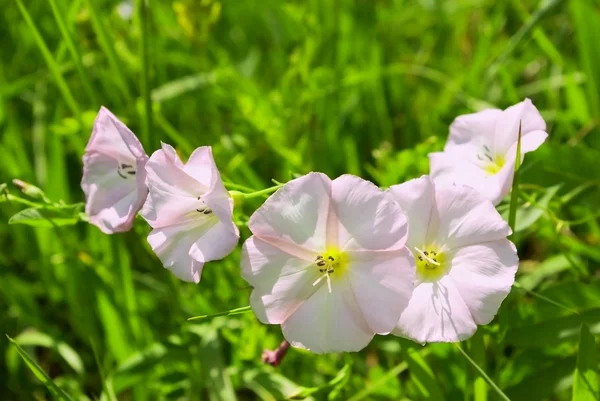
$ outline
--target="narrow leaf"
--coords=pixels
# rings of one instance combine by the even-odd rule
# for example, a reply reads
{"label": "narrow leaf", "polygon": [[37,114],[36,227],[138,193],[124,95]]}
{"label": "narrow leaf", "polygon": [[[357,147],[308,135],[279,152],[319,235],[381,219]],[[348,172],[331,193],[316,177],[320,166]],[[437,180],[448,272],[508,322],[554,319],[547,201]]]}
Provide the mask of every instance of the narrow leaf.
{"label": "narrow leaf", "polygon": [[498,395],[500,399],[507,401],[511,401],[508,397],[494,382],[485,372],[459,345],[455,343],[456,347],[459,351],[475,369],[488,384],[492,389]]}
{"label": "narrow leaf", "polygon": [[520,121],[519,128],[517,146],[516,152],[515,167],[514,173],[513,180],[510,203],[509,220],[509,226],[514,232],[516,228],[516,223],[517,205],[519,188],[518,185],[519,171],[521,159],[521,145],[522,127]]}
{"label": "narrow leaf", "polygon": [[251,311],[251,307],[250,306],[246,306],[227,311],[215,313],[214,314],[202,315],[188,318],[188,321],[192,320],[209,319],[210,319],[221,316],[228,316],[242,314],[247,313]]}
{"label": "narrow leaf", "polygon": [[8,224],[24,224],[36,227],[41,227],[52,228],[62,226],[77,224],[80,220],[79,213],[72,210],[66,210],[34,208],[29,208],[23,210],[12,216],[9,220]]}
{"label": "narrow leaf", "polygon": [[596,360],[596,346],[594,337],[590,332],[589,328],[585,323],[581,327],[579,349],[576,368],[574,374],[572,401],[598,401],[600,398],[598,375]]}
{"label": "narrow leaf", "polygon": [[66,82],[63,77],[57,62],[48,48],[27,9],[22,2],[22,0],[16,0],[18,6],[30,30],[33,35],[38,46],[49,68],[64,99],[74,115],[79,119],[81,113],[77,103],[74,98]]}
{"label": "narrow leaf", "polygon": [[61,389],[57,386],[54,382],[43,370],[40,366],[36,364],[34,360],[23,350],[15,340],[7,336],[8,340],[15,346],[17,351],[20,356],[24,361],[32,372],[46,387],[51,394],[58,399],[61,400],[71,401],[71,398]]}

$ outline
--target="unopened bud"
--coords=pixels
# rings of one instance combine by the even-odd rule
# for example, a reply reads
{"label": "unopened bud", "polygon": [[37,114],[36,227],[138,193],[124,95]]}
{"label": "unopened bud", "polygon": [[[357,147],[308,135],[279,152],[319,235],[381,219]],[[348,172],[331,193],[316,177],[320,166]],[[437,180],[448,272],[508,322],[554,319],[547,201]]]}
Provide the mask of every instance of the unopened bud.
{"label": "unopened bud", "polygon": [[23,181],[19,179],[14,179],[13,184],[19,188],[24,194],[34,199],[38,199],[42,200],[48,204],[49,200],[41,189],[29,183]]}

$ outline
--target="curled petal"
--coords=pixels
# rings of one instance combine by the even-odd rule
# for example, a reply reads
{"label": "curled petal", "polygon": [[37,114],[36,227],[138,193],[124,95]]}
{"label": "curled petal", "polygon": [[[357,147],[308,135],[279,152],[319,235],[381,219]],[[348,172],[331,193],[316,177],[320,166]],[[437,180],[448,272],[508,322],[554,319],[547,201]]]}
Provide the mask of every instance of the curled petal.
{"label": "curled petal", "polygon": [[140,210],[146,198],[148,191],[145,184],[145,171],[144,167],[148,159],[141,144],[134,134],[109,111],[102,106],[94,123],[92,135],[86,147],[86,152],[83,158],[83,174],[81,186],[86,196],[86,210],[91,222],[99,227],[103,232],[110,234],[129,230],[133,224],[136,213]]}
{"label": "curled petal", "polygon": [[469,309],[451,278],[447,275],[436,282],[424,282],[416,286],[409,304],[402,314],[397,326],[392,333],[396,335],[408,338],[422,344],[430,342],[457,342],[467,339],[473,335],[477,328]]}
{"label": "curled petal", "polygon": [[197,198],[209,190],[204,186],[195,179],[186,173],[183,169],[184,166],[174,148],[168,144],[162,143],[162,148],[154,152],[148,161],[146,167],[148,186],[152,188],[157,188],[163,192],[186,197]]}
{"label": "curled petal", "polygon": [[515,246],[507,239],[473,245],[458,249],[453,256],[451,269],[449,274],[465,303],[468,307],[476,323],[482,325],[490,323],[497,312],[502,302],[511,290],[519,262]]}
{"label": "curled petal", "polygon": [[184,222],[183,224],[154,229],[148,236],[148,242],[152,249],[162,262],[165,268],[169,269],[173,274],[184,281],[199,283],[201,274],[204,263],[193,259],[189,254],[191,248],[197,238],[201,237],[209,228],[204,226],[197,227]]}
{"label": "curled petal", "polygon": [[546,131],[546,125],[541,115],[529,98],[506,109],[503,113],[501,118],[497,120],[495,131],[495,148],[497,152],[504,154],[517,142],[519,129],[519,125],[521,125],[522,138],[528,136],[530,132],[537,131]]}

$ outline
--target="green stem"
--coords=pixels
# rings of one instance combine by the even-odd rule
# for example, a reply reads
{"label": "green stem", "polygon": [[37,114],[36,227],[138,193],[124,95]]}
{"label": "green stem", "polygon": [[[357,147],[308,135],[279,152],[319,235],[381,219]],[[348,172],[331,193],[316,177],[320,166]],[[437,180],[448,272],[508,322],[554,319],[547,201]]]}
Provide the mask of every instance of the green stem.
{"label": "green stem", "polygon": [[137,0],[137,9],[138,21],[140,29],[140,58],[142,63],[141,67],[140,90],[143,102],[142,123],[142,136],[144,144],[152,149],[157,145],[154,142],[152,126],[152,108],[150,88],[149,67],[150,69],[148,46],[148,21],[149,5],[146,3],[151,0]]}
{"label": "green stem", "polygon": [[455,346],[459,351],[467,360],[477,371],[481,376],[488,384],[498,395],[501,399],[506,401],[510,401],[510,399],[492,380],[485,372],[456,342]]}
{"label": "green stem", "polygon": [[285,184],[281,184],[261,190],[249,193],[243,193],[244,200],[245,199],[250,199],[254,198],[268,195],[274,192],[283,186]]}

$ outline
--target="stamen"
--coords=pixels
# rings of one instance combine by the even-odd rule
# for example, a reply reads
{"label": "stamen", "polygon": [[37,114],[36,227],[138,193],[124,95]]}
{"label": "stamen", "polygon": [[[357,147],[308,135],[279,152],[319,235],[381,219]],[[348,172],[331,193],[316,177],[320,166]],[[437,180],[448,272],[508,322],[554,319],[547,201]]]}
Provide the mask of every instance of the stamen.
{"label": "stamen", "polygon": [[129,164],[123,163],[119,163],[117,166],[117,173],[121,178],[126,179],[128,178],[128,175],[136,175],[136,171],[134,166]]}
{"label": "stamen", "polygon": [[428,252],[422,250],[417,247],[414,247],[414,248],[420,255],[423,259],[419,258],[421,260],[425,259],[428,262],[434,265],[439,266],[440,266],[440,263],[436,262],[438,261],[434,259],[428,257]]}

